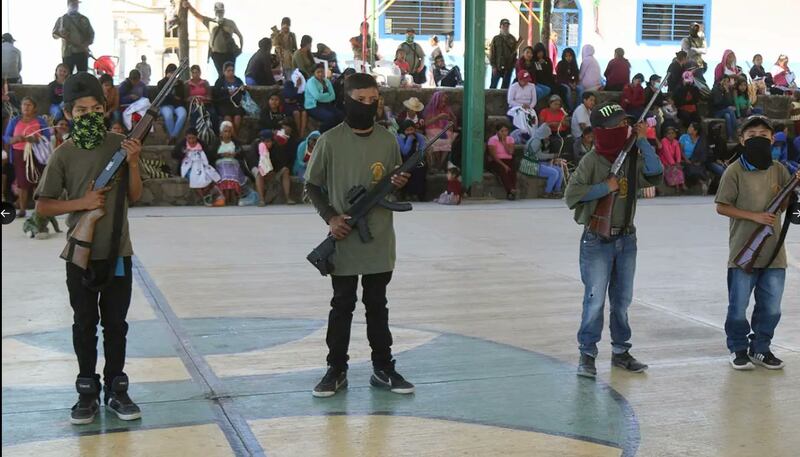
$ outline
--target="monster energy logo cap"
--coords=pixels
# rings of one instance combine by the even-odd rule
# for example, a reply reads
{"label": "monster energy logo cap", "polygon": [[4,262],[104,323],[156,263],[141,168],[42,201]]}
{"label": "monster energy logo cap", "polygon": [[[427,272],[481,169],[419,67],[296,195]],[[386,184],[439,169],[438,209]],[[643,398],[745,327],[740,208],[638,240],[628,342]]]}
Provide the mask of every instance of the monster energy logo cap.
{"label": "monster energy logo cap", "polygon": [[620,123],[627,115],[623,108],[618,104],[614,102],[607,102],[593,109],[590,118],[592,127],[597,128],[612,128],[618,126]]}

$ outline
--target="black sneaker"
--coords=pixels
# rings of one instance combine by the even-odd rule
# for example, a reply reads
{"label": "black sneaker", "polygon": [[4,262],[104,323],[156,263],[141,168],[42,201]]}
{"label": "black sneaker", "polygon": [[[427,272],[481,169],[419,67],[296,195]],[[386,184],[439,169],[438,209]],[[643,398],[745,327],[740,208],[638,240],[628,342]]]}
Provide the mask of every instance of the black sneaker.
{"label": "black sneaker", "polygon": [[730,354],[730,363],[732,367],[736,370],[753,370],[755,367],[749,358],[746,350],[741,350]]}
{"label": "black sneaker", "polygon": [[99,410],[99,399],[100,385],[99,380],[92,378],[78,378],[76,382],[76,388],[79,394],[78,402],[71,408],[70,423],[76,425],[82,425],[89,424],[93,422]]}
{"label": "black sneaker", "polygon": [[776,370],[784,368],[784,362],[776,357],[771,351],[760,353],[754,353],[751,351],[748,355],[749,360],[752,361],[753,364],[758,365],[771,370]]}
{"label": "black sneaker", "polygon": [[634,373],[641,373],[648,369],[648,365],[642,363],[637,360],[627,351],[621,354],[612,354],[611,364],[615,367],[621,368]]}
{"label": "black sneaker", "polygon": [[130,398],[127,393],[128,387],[128,377],[124,375],[113,378],[111,387],[104,385],[104,402],[107,408],[114,412],[121,420],[128,421],[139,419],[141,418],[141,410]]}
{"label": "black sneaker", "polygon": [[339,390],[347,388],[348,384],[347,377],[347,371],[330,367],[319,383],[315,387],[312,392],[313,397],[323,398],[330,397],[336,394]]}
{"label": "black sneaker", "polygon": [[414,393],[415,389],[414,385],[403,378],[400,374],[396,372],[393,366],[391,366],[381,370],[375,369],[370,379],[370,384],[374,387],[388,390],[394,393],[401,394],[410,394]]}
{"label": "black sneaker", "polygon": [[581,353],[578,367],[576,375],[589,378],[596,378],[597,371],[595,364],[595,358],[587,354]]}

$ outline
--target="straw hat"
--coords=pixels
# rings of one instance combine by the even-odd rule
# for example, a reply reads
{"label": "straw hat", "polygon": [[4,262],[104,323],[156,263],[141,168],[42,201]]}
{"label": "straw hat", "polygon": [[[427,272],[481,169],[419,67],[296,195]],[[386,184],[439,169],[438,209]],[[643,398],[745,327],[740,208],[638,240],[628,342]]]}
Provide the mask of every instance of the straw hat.
{"label": "straw hat", "polygon": [[424,110],[424,105],[419,99],[415,97],[411,97],[411,98],[403,102],[403,105],[411,111],[420,112]]}

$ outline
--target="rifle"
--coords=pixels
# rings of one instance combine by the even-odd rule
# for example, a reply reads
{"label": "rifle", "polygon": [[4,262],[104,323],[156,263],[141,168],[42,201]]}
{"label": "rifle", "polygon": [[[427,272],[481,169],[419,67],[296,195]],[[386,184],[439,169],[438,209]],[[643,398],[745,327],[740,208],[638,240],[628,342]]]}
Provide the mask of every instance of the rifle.
{"label": "rifle", "polygon": [[[738,267],[743,269],[750,275],[759,256],[768,238],[775,234],[773,226],[769,225],[759,225],[747,242],[735,258],[734,262]],[[765,211],[776,215],[780,212],[781,208],[790,197],[792,193],[800,185],[800,181],[795,175],[789,182],[771,201]],[[781,249],[779,244],[775,249]]]}
{"label": "rifle", "polygon": [[[392,177],[397,174],[409,172],[423,161],[427,150],[449,130],[455,125],[451,121],[438,135],[428,141],[424,148],[418,150],[413,154],[400,166],[384,177],[368,191],[362,185],[354,186],[347,194],[348,202],[352,205],[344,212],[351,217],[345,221],[351,227],[356,226],[361,241],[367,243],[373,239],[367,224],[367,215],[377,205],[392,211],[403,212],[412,210],[412,205],[407,202],[391,202],[386,200],[387,196],[393,192],[395,188],[391,181]],[[307,260],[325,276],[331,273],[334,268],[329,258],[335,253],[336,238],[330,233],[324,241],[320,244],[307,256]]]}
{"label": "rifle", "polygon": [[[107,213],[103,207],[84,212],[67,240],[67,244],[60,255],[61,258],[87,271],[91,257],[91,247],[94,234],[95,225]],[[181,73],[188,68],[188,59],[184,59],[151,104],[144,115],[126,138],[131,139],[137,139],[144,142],[155,120],[158,116],[160,106],[171,93]],[[115,177],[117,173],[126,161],[126,151],[121,147],[112,157],[110,161],[96,179],[92,190],[98,190],[107,186]]]}
{"label": "rifle", "polygon": [[[591,218],[589,226],[589,230],[598,235],[602,239],[608,241],[611,237],[611,228],[612,214],[616,201],[618,190],[608,194],[600,199]],[[612,165],[608,178],[614,177],[618,179],[621,177],[621,170],[629,152],[637,140],[637,134],[634,132],[626,142],[622,151]],[[669,78],[669,72],[663,78],[661,82],[646,106],[636,124],[641,123],[659,95],[663,86]]]}

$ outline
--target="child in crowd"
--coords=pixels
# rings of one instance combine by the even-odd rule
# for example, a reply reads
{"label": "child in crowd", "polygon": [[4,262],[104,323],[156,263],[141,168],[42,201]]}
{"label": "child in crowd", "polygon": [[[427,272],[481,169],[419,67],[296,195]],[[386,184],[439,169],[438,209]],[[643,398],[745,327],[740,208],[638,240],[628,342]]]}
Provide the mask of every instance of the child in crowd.
{"label": "child in crowd", "polygon": [[583,131],[579,141],[574,141],[574,156],[576,163],[580,161],[584,156],[594,150],[594,135],[592,127],[586,127]]}
{"label": "child in crowd", "polygon": [[396,52],[396,57],[393,63],[399,68],[401,72],[401,76],[404,77],[410,73],[410,64],[406,60],[406,55],[404,50],[398,49]]}
{"label": "child in crowd", "polygon": [[121,120],[119,120],[111,123],[109,130],[111,132],[122,135],[126,135],[127,134],[127,130]]}
{"label": "child in crowd", "polygon": [[279,156],[285,152],[284,148],[278,144],[277,134],[271,130],[266,129],[259,132],[259,137],[245,155],[245,162],[252,179],[255,183],[258,196],[258,206],[262,207],[274,200],[274,198],[267,199],[267,186],[274,178],[280,182],[287,205],[293,205],[297,203],[290,197],[291,185],[291,174],[285,159]]}
{"label": "child in crowd", "polygon": [[176,145],[176,154],[182,154],[183,158],[181,164],[180,175],[189,180],[190,188],[194,190],[207,206],[221,207],[225,205],[225,200],[216,184],[220,181],[220,175],[210,164],[203,144],[199,141],[198,132],[195,128],[188,128],[183,142]]}
{"label": "child in crowd", "polygon": [[440,204],[447,205],[458,205],[461,203],[463,194],[463,188],[460,179],[460,170],[456,167],[450,167],[447,171],[447,188],[435,201]]}
{"label": "child in crowd", "polygon": [[67,119],[62,117],[62,118],[56,121],[53,128],[54,133],[53,136],[52,146],[53,150],[59,146],[65,141],[69,138],[70,132],[70,124]]}
{"label": "child in crowd", "polygon": [[666,136],[661,141],[661,147],[659,152],[659,156],[664,167],[664,179],[667,185],[675,188],[678,193],[686,190],[685,179],[682,167],[683,157],[680,145],[676,138],[677,132],[676,128],[671,127],[667,129]]}
{"label": "child in crowd", "polygon": [[772,145],[772,156],[773,160],[777,161],[786,167],[791,174],[795,174],[800,167],[800,165],[797,161],[790,160],[788,152],[789,147],[788,136],[788,128],[783,124],[775,124],[775,132],[774,141]]}
{"label": "child in crowd", "polygon": [[678,109],[673,98],[672,94],[666,94],[664,97],[664,101],[662,107],[662,111],[664,118],[662,126],[662,131],[668,127],[672,126],[677,128],[679,124]]}

